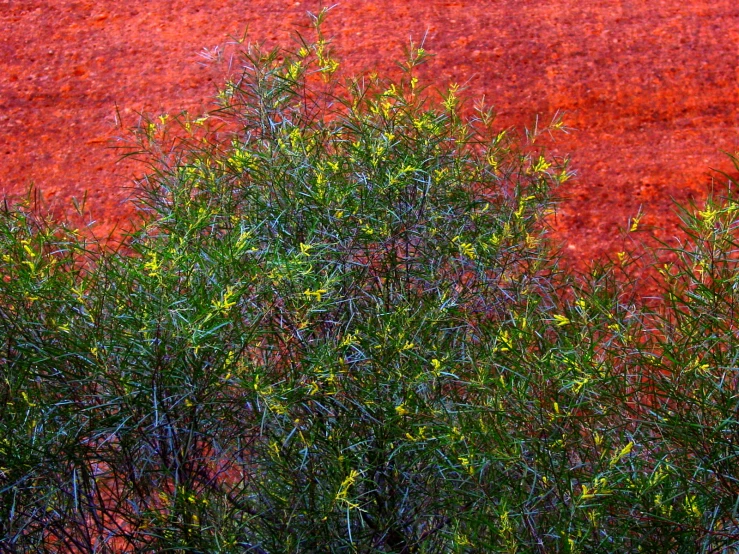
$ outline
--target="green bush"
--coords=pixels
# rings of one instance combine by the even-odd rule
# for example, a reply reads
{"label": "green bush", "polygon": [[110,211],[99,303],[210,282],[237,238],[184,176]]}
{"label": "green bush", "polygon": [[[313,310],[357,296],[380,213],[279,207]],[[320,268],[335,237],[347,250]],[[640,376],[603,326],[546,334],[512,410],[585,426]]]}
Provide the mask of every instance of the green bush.
{"label": "green bush", "polygon": [[221,108],[203,119],[149,120],[137,133],[153,170],[139,185],[140,226],[118,250],[100,245],[19,205],[0,212],[0,545],[3,551],[384,552],[719,552],[736,546],[737,367],[735,206],[731,201],[686,218],[689,239],[666,275],[664,306],[652,311],[628,296],[615,264],[582,281],[562,273],[546,240],[543,216],[553,208],[549,189],[570,177],[564,160],[549,159],[534,143],[536,136],[495,129],[493,114],[480,106],[464,117],[454,86],[434,103],[413,74],[427,54],[412,46],[399,81],[371,78],[341,83],[317,18],[318,41],[301,43],[296,53],[243,47],[240,72],[220,93]]}

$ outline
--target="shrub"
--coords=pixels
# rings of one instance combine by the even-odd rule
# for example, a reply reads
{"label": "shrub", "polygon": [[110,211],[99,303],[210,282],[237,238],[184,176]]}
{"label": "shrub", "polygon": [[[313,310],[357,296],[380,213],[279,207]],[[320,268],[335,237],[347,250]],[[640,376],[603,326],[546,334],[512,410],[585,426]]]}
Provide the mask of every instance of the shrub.
{"label": "shrub", "polygon": [[[734,459],[736,424],[735,332],[726,298],[733,294],[733,204],[688,223],[703,231],[668,290],[665,312],[650,312],[627,297],[611,266],[579,285],[558,270],[542,218],[551,208],[550,188],[568,178],[566,161],[547,158],[533,140],[495,127],[492,113],[481,106],[465,117],[453,86],[435,104],[413,75],[426,52],[413,46],[399,81],[372,78],[341,83],[318,17],[316,43],[301,42],[298,53],[244,47],[240,72],[220,93],[221,108],[203,119],[148,120],[138,134],[153,169],[140,184],[140,225],[119,250],[105,248],[18,205],[0,212],[1,270],[0,544],[4,550],[72,551],[335,552],[452,552],[713,551],[736,540]],[[705,236],[719,220],[724,234]],[[707,328],[722,329],[709,339],[700,338]]]}

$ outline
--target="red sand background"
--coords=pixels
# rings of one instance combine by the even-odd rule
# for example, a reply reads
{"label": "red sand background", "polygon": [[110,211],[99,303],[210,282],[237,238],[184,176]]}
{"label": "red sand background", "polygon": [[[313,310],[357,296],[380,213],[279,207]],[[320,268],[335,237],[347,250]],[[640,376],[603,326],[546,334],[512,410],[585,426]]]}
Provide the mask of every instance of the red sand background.
{"label": "red sand background", "polygon": [[[349,71],[391,70],[411,37],[418,42],[426,34],[426,48],[436,54],[423,73],[440,88],[452,80],[466,86],[469,98],[484,96],[498,109],[500,125],[526,125],[538,114],[547,122],[558,108],[566,112],[565,121],[577,131],[559,137],[554,149],[557,154],[569,153],[579,177],[559,192],[565,199],[554,222],[571,260],[590,261],[620,248],[619,231],[642,205],[646,215],[642,222],[663,227],[663,238],[676,235],[671,199],[701,201],[710,189],[724,190],[726,178],[711,179],[710,168],[732,169],[723,151],[739,151],[739,3],[735,0],[394,0],[344,0],[332,11],[325,28]],[[115,126],[116,105],[126,126],[136,125],[139,111],[159,113],[207,109],[222,75],[216,67],[203,65],[199,53],[241,35],[248,24],[250,39],[289,46],[294,29],[309,35],[307,12],[321,9],[319,1],[235,0],[96,0],[0,0],[0,196],[22,194],[34,182],[51,205],[71,212],[71,198],[89,194],[88,206],[102,233],[130,216],[123,202],[131,184],[132,165],[116,164],[119,153],[109,148],[110,139],[122,133]]]}

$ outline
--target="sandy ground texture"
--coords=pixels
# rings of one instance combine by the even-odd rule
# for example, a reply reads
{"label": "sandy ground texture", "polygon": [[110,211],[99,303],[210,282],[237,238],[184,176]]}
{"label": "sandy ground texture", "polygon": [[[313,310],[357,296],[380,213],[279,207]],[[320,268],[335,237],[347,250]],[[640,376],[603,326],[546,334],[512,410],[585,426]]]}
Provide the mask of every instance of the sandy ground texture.
{"label": "sandy ground texture", "polygon": [[[570,155],[578,177],[559,192],[564,198],[553,224],[571,262],[588,262],[621,249],[619,231],[643,207],[643,225],[659,225],[667,239],[676,235],[672,201],[702,200],[711,189],[724,190],[726,179],[711,177],[710,168],[732,169],[724,153],[739,151],[739,3],[734,0],[408,0],[343,0],[333,9],[325,28],[345,66],[352,72],[391,71],[411,37],[436,55],[424,69],[424,76],[440,88],[453,81],[465,86],[468,98],[484,97],[497,108],[501,126],[530,124],[537,113],[544,122],[560,109],[574,132],[558,136],[553,152]],[[130,218],[131,210],[124,202],[130,193],[132,165],[116,163],[120,152],[110,148],[110,141],[122,131],[116,127],[117,112],[127,127],[137,124],[139,112],[203,111],[212,106],[212,98],[224,72],[200,56],[248,29],[251,40],[289,46],[295,29],[309,35],[308,11],[317,12],[321,6],[318,1],[238,0],[96,0],[0,0],[0,195],[20,195],[33,183],[57,210],[72,212],[71,198],[88,194],[88,206],[101,234]]]}

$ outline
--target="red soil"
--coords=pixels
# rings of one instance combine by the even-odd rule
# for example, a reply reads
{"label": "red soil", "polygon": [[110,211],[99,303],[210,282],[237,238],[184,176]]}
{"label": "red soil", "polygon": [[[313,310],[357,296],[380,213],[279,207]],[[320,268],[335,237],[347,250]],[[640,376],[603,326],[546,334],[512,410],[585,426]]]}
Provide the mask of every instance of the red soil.
{"label": "red soil", "polygon": [[[426,35],[426,48],[437,55],[422,71],[439,88],[453,81],[464,85],[470,98],[483,96],[498,109],[500,125],[529,125],[536,113],[546,122],[557,109],[565,111],[565,122],[577,131],[559,136],[552,152],[570,155],[579,177],[559,192],[565,199],[553,223],[572,261],[589,261],[620,249],[619,231],[643,206],[644,224],[664,227],[661,237],[675,236],[677,219],[670,199],[701,201],[711,189],[724,190],[726,178],[711,179],[710,168],[733,169],[723,152],[739,151],[739,4],[734,0],[587,0],[469,0],[346,0],[332,11],[324,31],[333,38],[337,54],[349,71],[391,71],[411,37],[417,42]],[[143,0],[139,2],[104,0],[0,0],[0,195],[22,195],[33,182],[56,209],[72,212],[71,198],[89,194],[88,204],[101,234],[130,218],[131,210],[121,203],[129,195],[133,165],[115,163],[120,153],[108,147],[121,130],[115,128],[117,109],[126,128],[135,125],[140,111],[157,113],[207,109],[223,74],[216,67],[203,65],[198,54],[242,33],[248,24],[250,39],[289,46],[294,29],[311,37],[306,11],[318,12],[319,1],[235,0]]]}

